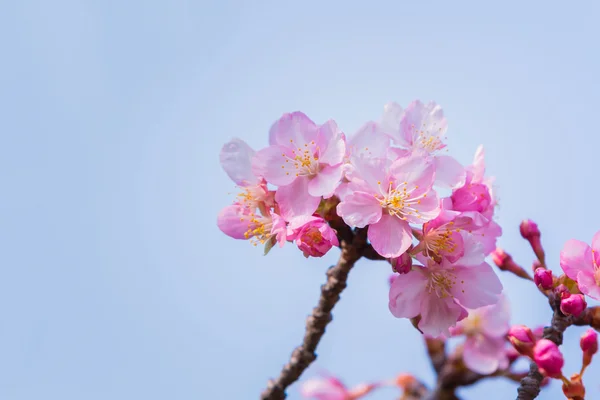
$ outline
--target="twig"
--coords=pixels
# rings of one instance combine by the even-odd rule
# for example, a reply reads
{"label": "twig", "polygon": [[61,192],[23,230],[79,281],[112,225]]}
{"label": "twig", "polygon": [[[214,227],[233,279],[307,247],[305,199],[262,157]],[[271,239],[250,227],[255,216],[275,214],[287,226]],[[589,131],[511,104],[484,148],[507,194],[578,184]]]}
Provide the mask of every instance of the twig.
{"label": "twig", "polygon": [[446,362],[445,340],[429,338],[425,338],[426,345],[429,358],[437,375],[441,372],[443,367]]}
{"label": "twig", "polygon": [[[550,340],[559,346],[563,344],[563,333],[572,323],[572,319],[564,315],[560,310],[560,298],[553,293],[549,293],[549,302],[553,311],[553,315],[550,326],[544,328],[544,332],[543,337]],[[529,372],[527,376],[521,380],[519,388],[517,389],[518,393],[517,400],[533,400],[539,395],[541,382],[544,378],[535,362],[531,362]]]}
{"label": "twig", "polygon": [[352,267],[362,255],[366,242],[366,230],[362,229],[348,235],[348,231],[344,229],[344,236],[340,242],[341,253],[337,264],[329,268],[327,272],[327,282],[321,286],[321,294],[318,304],[313,310],[312,314],[307,318],[306,327],[303,343],[294,350],[289,361],[283,368],[278,378],[270,380],[261,395],[261,400],[281,400],[286,398],[286,388],[301,377],[301,375],[316,358],[315,350],[325,331],[326,326],[332,319],[331,311],[340,298],[340,293],[345,289],[348,275]]}

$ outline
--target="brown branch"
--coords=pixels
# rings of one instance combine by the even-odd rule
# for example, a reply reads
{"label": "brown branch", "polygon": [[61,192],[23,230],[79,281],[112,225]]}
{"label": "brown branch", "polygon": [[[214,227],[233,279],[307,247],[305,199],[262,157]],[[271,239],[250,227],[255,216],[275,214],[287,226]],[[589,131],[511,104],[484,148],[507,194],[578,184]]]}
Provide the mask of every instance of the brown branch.
{"label": "brown branch", "polygon": [[[553,293],[549,293],[549,302],[553,311],[553,315],[550,326],[544,328],[543,337],[553,342],[559,346],[563,344],[563,335],[565,331],[573,322],[572,318],[564,315],[560,310],[560,297]],[[541,383],[544,378],[535,362],[531,362],[529,372],[527,376],[521,380],[519,388],[517,389],[518,393],[517,400],[533,400],[539,395],[540,391]]]}
{"label": "brown branch", "polygon": [[344,236],[340,242],[341,253],[337,264],[329,268],[327,272],[327,282],[321,286],[321,294],[318,304],[313,310],[312,314],[307,318],[306,327],[303,343],[294,350],[289,361],[283,368],[279,376],[275,380],[271,379],[268,383],[266,388],[261,395],[261,400],[280,400],[286,398],[285,389],[298,379],[307,367],[318,357],[315,353],[318,344],[325,332],[326,326],[333,318],[331,312],[335,305],[339,301],[341,292],[345,289],[348,275],[351,269],[359,258],[361,258],[366,242],[366,230],[362,228],[349,236],[344,228]]}
{"label": "brown branch", "polygon": [[436,374],[440,374],[446,362],[446,356],[445,341],[440,339],[425,338],[425,340],[427,351],[429,357]]}

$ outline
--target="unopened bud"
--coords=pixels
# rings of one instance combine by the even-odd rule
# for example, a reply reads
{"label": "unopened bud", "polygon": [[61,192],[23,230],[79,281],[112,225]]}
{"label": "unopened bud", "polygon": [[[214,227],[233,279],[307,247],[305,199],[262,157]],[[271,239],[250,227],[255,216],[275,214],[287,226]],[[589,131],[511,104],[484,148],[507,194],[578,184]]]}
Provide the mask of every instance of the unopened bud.
{"label": "unopened bud", "polygon": [[560,305],[560,309],[563,314],[567,315],[572,315],[577,317],[587,308],[587,304],[583,295],[579,294],[573,294],[565,298],[562,298]]}
{"label": "unopened bud", "polygon": [[598,352],[598,339],[596,331],[593,329],[589,329],[582,334],[580,341],[580,346],[583,352],[583,369],[585,369],[591,362],[593,355]]}
{"label": "unopened bud", "polygon": [[521,325],[514,325],[509,329],[508,334],[508,339],[514,347],[516,351],[523,355],[532,356],[532,352],[537,340],[529,327]]}
{"label": "unopened bud", "polygon": [[559,284],[554,290],[555,294],[560,298],[563,299],[568,298],[571,294],[569,290],[564,284]]}
{"label": "unopened bud", "polygon": [[528,240],[533,237],[538,237],[542,236],[537,225],[534,221],[528,219],[521,221],[520,228],[520,232],[523,238],[527,239]]}
{"label": "unopened bud", "polygon": [[576,398],[585,399],[585,388],[579,374],[573,374],[570,379],[568,383],[564,381],[562,387],[563,392],[567,398],[572,399]]}
{"label": "unopened bud", "polygon": [[522,267],[515,263],[511,256],[502,249],[497,247],[491,254],[493,260],[500,270],[510,272],[522,278],[531,280],[532,279],[526,271]]}
{"label": "unopened bud", "polygon": [[564,364],[564,358],[557,345],[553,342],[547,339],[540,339],[536,344],[533,350],[533,359],[545,375],[554,378],[559,378],[563,375],[561,371]]}
{"label": "unopened bud", "polygon": [[526,239],[529,243],[541,264],[544,265],[545,263],[545,253],[541,244],[541,233],[536,223],[530,220],[523,220],[520,226],[520,230],[522,237]]}
{"label": "unopened bud", "polygon": [[544,290],[550,290],[553,286],[553,276],[552,271],[544,268],[537,268],[534,273],[534,281],[536,285],[540,288]]}
{"label": "unopened bud", "polygon": [[390,262],[394,271],[400,274],[405,274],[411,271],[412,265],[412,258],[408,251],[397,257],[390,259]]}

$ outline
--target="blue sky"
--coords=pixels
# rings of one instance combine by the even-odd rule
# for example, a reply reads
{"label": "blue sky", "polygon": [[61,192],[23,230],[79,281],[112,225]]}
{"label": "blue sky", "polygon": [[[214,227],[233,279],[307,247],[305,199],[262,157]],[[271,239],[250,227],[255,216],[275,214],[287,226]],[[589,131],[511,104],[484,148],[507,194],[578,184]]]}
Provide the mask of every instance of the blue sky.
{"label": "blue sky", "polygon": [[[0,4],[0,140],[0,273],[0,397],[4,399],[256,399],[270,376],[275,376],[303,335],[304,319],[315,304],[326,268],[336,260],[336,250],[321,259],[306,260],[292,245],[264,256],[248,243],[228,238],[216,228],[216,214],[231,201],[234,187],[218,164],[218,149],[232,137],[240,137],[257,149],[266,145],[268,127],[284,112],[302,110],[319,123],[333,117],[348,135],[367,120],[378,118],[386,101],[435,100],[444,107],[449,123],[450,152],[467,164],[480,143],[487,148],[488,173],[496,176],[500,195],[499,221],[506,232],[499,243],[527,266],[534,258],[518,234],[518,223],[527,216],[539,222],[549,258],[556,269],[561,246],[569,237],[589,241],[600,226],[597,162],[600,58],[598,48],[600,5],[590,1],[569,5],[557,2],[443,2],[127,1],[25,1]],[[418,335],[407,321],[393,318],[387,308],[387,264],[363,261],[355,268],[318,352],[320,356],[305,378],[326,369],[351,384],[412,372],[431,384],[433,378]],[[548,308],[529,283],[502,275],[517,323],[542,324],[551,318]],[[491,380],[463,391],[464,399],[505,399],[514,396],[516,385]],[[582,330],[574,327],[566,334],[566,372],[579,368],[578,337]],[[543,398],[559,398],[560,388],[554,384]],[[588,386],[589,397],[600,396],[600,386]],[[395,392],[383,391],[371,399],[389,399]],[[299,399],[297,384],[289,390],[289,399]],[[599,373],[597,365],[588,371],[588,378]]]}

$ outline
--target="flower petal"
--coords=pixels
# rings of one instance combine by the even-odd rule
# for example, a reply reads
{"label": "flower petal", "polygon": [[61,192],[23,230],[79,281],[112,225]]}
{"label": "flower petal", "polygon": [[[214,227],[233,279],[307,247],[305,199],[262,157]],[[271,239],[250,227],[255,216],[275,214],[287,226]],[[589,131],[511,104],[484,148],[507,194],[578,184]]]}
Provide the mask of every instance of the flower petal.
{"label": "flower petal", "polygon": [[302,176],[296,179],[289,185],[279,187],[275,194],[275,201],[279,204],[280,214],[285,220],[289,220],[294,217],[302,215],[312,215],[317,209],[321,199],[318,197],[311,196],[308,192],[308,186],[309,178]]}
{"label": "flower petal", "polygon": [[245,142],[239,138],[234,138],[223,146],[220,155],[220,162],[227,175],[237,184],[241,186],[247,186],[258,183],[259,179],[252,173],[252,159],[256,152]]}
{"label": "flower petal", "polygon": [[510,327],[510,305],[506,296],[502,295],[495,305],[479,308],[482,321],[481,328],[484,333],[488,336],[495,337],[503,337],[508,331]]}
{"label": "flower petal", "polygon": [[416,197],[430,191],[433,185],[435,172],[435,166],[430,159],[416,155],[412,155],[394,161],[390,167],[390,175],[394,177],[397,182],[407,182],[410,189],[414,188],[411,193],[411,197]]}
{"label": "flower petal", "polygon": [[597,266],[600,267],[600,231],[598,231],[594,236],[591,243],[591,247],[593,251],[593,257]]}
{"label": "flower petal", "polygon": [[341,164],[336,166],[327,166],[320,171],[316,176],[309,181],[308,188],[309,195],[310,194],[317,197],[329,195],[333,193],[341,181],[343,171],[343,167]]}
{"label": "flower petal", "polygon": [[222,209],[217,218],[217,224],[220,230],[227,235],[235,239],[247,239],[244,234],[248,230],[251,217],[246,213],[243,207],[236,205],[231,205]]}
{"label": "flower petal", "polygon": [[291,146],[294,147],[301,146],[317,139],[318,127],[310,118],[303,113],[298,111],[297,112],[287,113],[283,114],[281,118],[272,125],[269,134],[269,143],[273,145]]}
{"label": "flower petal", "polygon": [[405,113],[402,107],[398,104],[394,102],[389,102],[384,107],[384,111],[381,119],[380,126],[384,133],[388,135],[399,145],[403,147],[410,147],[412,143],[411,138],[405,135],[401,128],[401,121]]}
{"label": "flower petal", "polygon": [[451,289],[452,295],[459,301],[462,306],[472,309],[475,309],[484,306],[495,304],[498,300],[503,288],[502,284],[492,268],[487,263],[483,263],[475,267],[465,267],[459,266],[455,267],[456,282]]}
{"label": "flower petal", "polygon": [[435,162],[435,183],[441,187],[454,188],[464,185],[466,177],[466,173],[465,169],[457,160],[450,156],[441,155],[434,158]]}
{"label": "flower petal", "polygon": [[368,238],[372,246],[377,253],[386,258],[398,257],[408,249],[412,243],[412,232],[408,223],[394,216],[387,214],[383,214],[377,223],[369,225],[368,232]]}
{"label": "flower petal", "polygon": [[288,148],[277,145],[271,146],[258,151],[255,155],[252,161],[252,171],[255,175],[264,177],[271,184],[279,186],[283,186],[288,185],[295,180],[297,171],[294,163],[288,161],[296,156]]}
{"label": "flower petal", "polygon": [[592,250],[589,245],[581,241],[574,239],[570,239],[565,244],[560,254],[560,263],[561,267],[567,276],[572,279],[577,279],[578,271],[586,271],[590,273],[594,272],[592,257]]}
{"label": "flower petal", "polygon": [[467,367],[473,371],[485,375],[490,374],[496,371],[503,360],[506,356],[505,349],[505,340],[502,338],[490,338],[483,335],[467,338],[464,345],[463,352],[463,359]]}
{"label": "flower petal", "polygon": [[434,294],[430,294],[423,297],[422,305],[421,318],[418,327],[424,334],[429,335],[435,338],[444,335],[449,336],[449,328],[455,325],[462,314],[464,309],[449,297],[441,298]]}
{"label": "flower petal", "polygon": [[351,156],[362,156],[372,158],[385,158],[390,142],[389,137],[379,131],[381,130],[376,123],[372,121],[369,121],[362,126],[352,137],[348,142],[348,149]]}
{"label": "flower petal", "polygon": [[344,135],[333,120],[329,120],[319,128],[319,136],[317,142],[321,148],[321,151],[319,157],[319,162],[324,164],[335,165],[342,163],[346,154],[346,144]]}
{"label": "flower petal", "polygon": [[428,295],[426,290],[427,278],[423,272],[421,267],[417,267],[406,274],[398,275],[390,287],[389,296],[389,308],[392,314],[398,318],[411,318],[415,317],[420,313],[421,307],[421,302],[423,297]]}
{"label": "flower petal", "polygon": [[353,192],[345,197],[343,201],[336,206],[337,214],[342,217],[345,223],[352,227],[357,227],[362,228],[367,225],[375,223],[380,220],[383,212],[378,200],[373,195],[362,192]]}
{"label": "flower petal", "polygon": [[576,278],[578,286],[581,292],[594,299],[600,300],[600,287],[597,283],[594,274],[587,271],[579,271]]}

